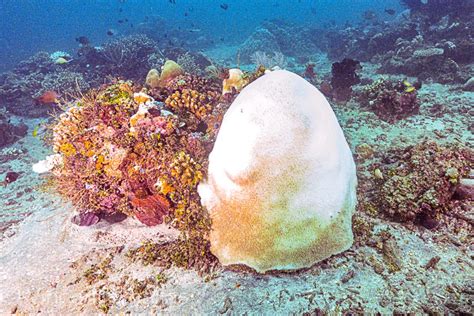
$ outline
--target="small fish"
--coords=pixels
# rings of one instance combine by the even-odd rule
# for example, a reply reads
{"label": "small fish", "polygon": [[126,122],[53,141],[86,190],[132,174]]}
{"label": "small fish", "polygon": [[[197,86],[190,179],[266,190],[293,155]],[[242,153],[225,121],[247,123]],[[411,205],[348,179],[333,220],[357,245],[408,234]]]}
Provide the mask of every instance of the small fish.
{"label": "small fish", "polygon": [[397,12],[393,9],[385,9],[384,12],[390,15],[393,15]]}
{"label": "small fish", "polygon": [[0,184],[1,184],[6,187],[7,185],[16,181],[20,176],[20,174],[16,172],[10,171],[11,172],[7,172],[6,176],[4,181],[0,182]]}
{"label": "small fish", "polygon": [[368,10],[364,11],[362,15],[363,19],[368,20],[372,20],[376,19],[377,16],[375,12],[371,10]]}
{"label": "small fish", "polygon": [[109,36],[113,36],[116,35],[116,31],[112,29],[108,29],[110,30],[107,30],[106,34]]}
{"label": "small fish", "polygon": [[168,1],[172,4],[176,4],[176,0],[170,0]]}
{"label": "small fish", "polygon": [[402,82],[405,87],[410,87],[413,85],[411,83],[406,80],[402,80],[404,81]]}
{"label": "small fish", "polygon": [[189,29],[188,31],[192,33],[202,32],[201,31],[201,29],[197,28],[193,28],[195,29]]}
{"label": "small fish", "polygon": [[227,10],[229,7],[230,6],[226,3],[222,3],[220,6],[220,8],[224,9],[222,10]]}
{"label": "small fish", "polygon": [[85,36],[80,36],[75,39],[79,44],[81,44],[83,46],[88,46],[90,43],[89,39]]}
{"label": "small fish", "polygon": [[32,132],[32,136],[35,137],[39,136],[38,135],[38,132],[41,125],[42,124],[39,124],[35,126]]}
{"label": "small fish", "polygon": [[407,80],[403,80],[403,82],[402,82],[405,87],[404,91],[408,93],[410,93],[416,91],[416,88],[409,82]]}
{"label": "small fish", "polygon": [[45,92],[42,95],[35,99],[37,103],[42,104],[47,104],[58,103],[59,101],[58,102],[59,95],[55,91],[49,90]]}
{"label": "small fish", "polygon": [[54,62],[55,64],[64,65],[62,64],[66,64],[71,60],[67,60],[67,59],[63,57],[61,57],[57,58]]}
{"label": "small fish", "polygon": [[133,28],[134,26],[133,22],[132,24],[131,22],[130,27]]}
{"label": "small fish", "polygon": [[121,19],[117,21],[120,25],[121,24],[128,22],[128,19]]}

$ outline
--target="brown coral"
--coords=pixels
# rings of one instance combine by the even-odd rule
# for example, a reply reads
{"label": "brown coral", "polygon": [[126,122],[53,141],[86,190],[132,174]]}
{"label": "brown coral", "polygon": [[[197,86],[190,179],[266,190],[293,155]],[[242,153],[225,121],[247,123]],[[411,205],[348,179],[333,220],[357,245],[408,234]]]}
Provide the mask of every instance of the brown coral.
{"label": "brown coral", "polygon": [[474,152],[467,148],[461,148],[452,146],[444,147],[432,142],[424,142],[415,146],[391,151],[384,160],[392,162],[388,165],[374,165],[373,169],[380,168],[385,177],[378,179],[376,199],[380,210],[396,220],[404,222],[416,222],[433,229],[436,225],[435,221],[443,214],[449,214],[452,208],[452,197],[460,178],[467,175],[474,166]]}
{"label": "brown coral", "polygon": [[148,226],[152,226],[157,225],[162,223],[164,216],[168,215],[170,206],[169,202],[165,198],[157,194],[155,194],[140,198],[135,196],[131,200],[131,204],[134,208],[134,214],[137,219],[141,222]]}

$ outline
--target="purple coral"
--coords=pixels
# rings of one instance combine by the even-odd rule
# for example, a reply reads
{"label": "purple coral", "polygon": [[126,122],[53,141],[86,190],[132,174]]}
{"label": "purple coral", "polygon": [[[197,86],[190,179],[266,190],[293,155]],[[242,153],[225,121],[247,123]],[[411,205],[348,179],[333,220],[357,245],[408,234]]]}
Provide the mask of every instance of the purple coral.
{"label": "purple coral", "polygon": [[350,99],[352,92],[352,86],[361,82],[357,72],[361,67],[360,62],[349,58],[345,58],[340,62],[336,62],[332,64],[332,72],[331,85],[334,97],[339,101],[346,101]]}

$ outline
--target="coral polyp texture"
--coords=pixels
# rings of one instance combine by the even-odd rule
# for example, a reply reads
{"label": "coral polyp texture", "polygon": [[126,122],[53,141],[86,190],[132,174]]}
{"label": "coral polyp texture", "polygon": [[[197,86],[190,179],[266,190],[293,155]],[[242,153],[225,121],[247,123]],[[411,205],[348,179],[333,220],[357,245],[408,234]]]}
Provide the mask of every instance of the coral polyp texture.
{"label": "coral polyp texture", "polygon": [[355,167],[351,152],[335,116],[324,96],[312,85],[294,73],[278,70],[265,75],[244,88],[227,111],[209,160],[208,179],[199,185],[199,192],[212,220],[212,229],[210,234],[211,250],[224,265],[245,264],[260,272],[277,269],[286,270],[308,267],[332,255],[348,249],[352,244],[351,218],[356,204],[356,181]]}

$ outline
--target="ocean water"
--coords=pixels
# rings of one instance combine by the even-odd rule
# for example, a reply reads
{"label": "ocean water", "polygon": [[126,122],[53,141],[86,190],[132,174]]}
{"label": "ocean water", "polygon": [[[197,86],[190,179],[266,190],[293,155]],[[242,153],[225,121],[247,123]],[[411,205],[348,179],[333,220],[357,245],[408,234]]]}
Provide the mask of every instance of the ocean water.
{"label": "ocean water", "polygon": [[0,314],[107,314],[262,315],[391,314],[398,313],[472,315],[474,298],[473,226],[474,222],[474,3],[468,0],[260,0],[250,1],[120,0],[114,1],[0,0]]}
{"label": "ocean water", "polygon": [[[386,8],[401,9],[398,1],[387,0],[383,2],[373,1],[267,1],[178,1],[171,3],[165,0],[159,1],[61,1],[26,1],[19,4],[13,1],[1,1],[0,6],[1,22],[0,44],[2,48],[0,57],[2,61],[0,71],[8,70],[18,62],[41,50],[53,52],[59,50],[72,51],[78,47],[75,37],[87,36],[94,45],[99,45],[108,40],[107,31],[113,28],[120,35],[134,34],[139,24],[145,22],[147,16],[160,16],[174,27],[181,27],[185,36],[189,29],[201,29],[203,34],[216,38],[224,37],[223,45],[235,45],[247,37],[265,19],[282,19],[304,25],[306,23],[322,24],[331,21],[342,24],[347,21],[356,22],[360,20],[362,12],[366,10],[382,11]],[[226,2],[230,9],[224,10],[219,6]],[[127,23],[120,23],[116,21],[128,19]],[[390,15],[385,15],[383,19],[391,19]]]}

